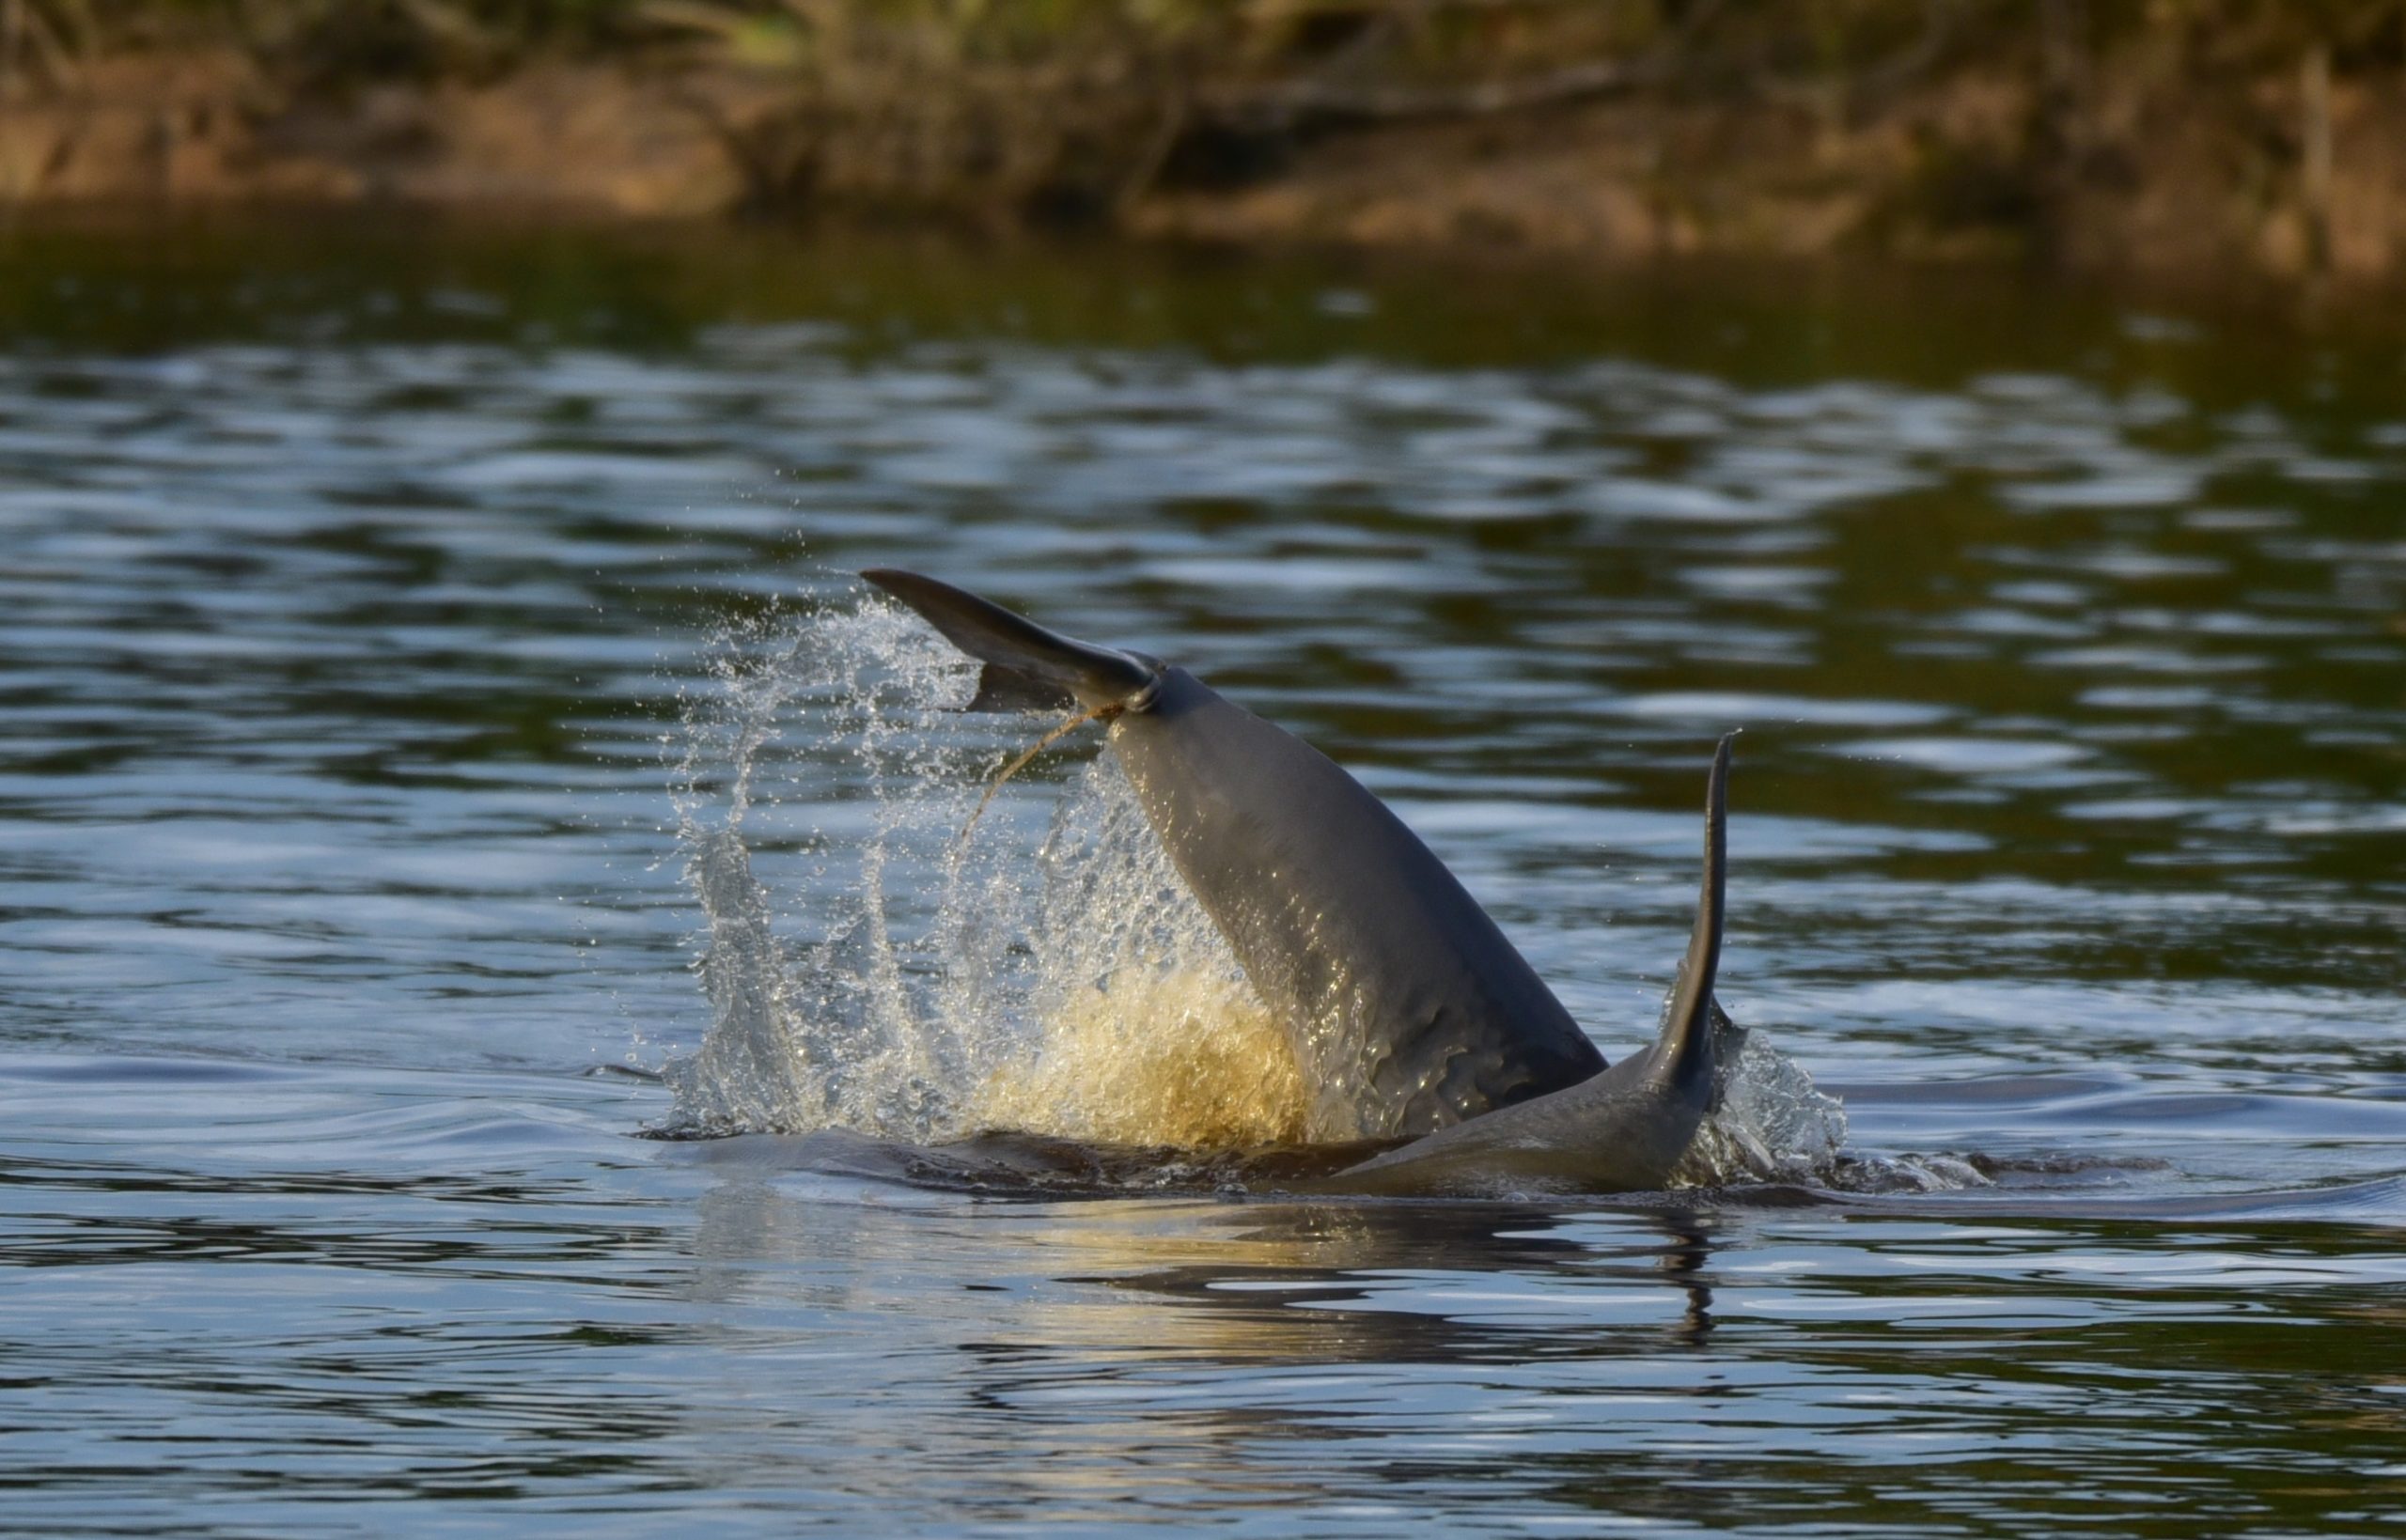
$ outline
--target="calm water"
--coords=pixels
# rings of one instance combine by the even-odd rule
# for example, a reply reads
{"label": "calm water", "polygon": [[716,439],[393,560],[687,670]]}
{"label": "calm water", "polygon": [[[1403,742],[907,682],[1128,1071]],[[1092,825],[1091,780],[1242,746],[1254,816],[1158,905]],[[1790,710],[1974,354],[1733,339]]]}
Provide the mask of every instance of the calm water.
{"label": "calm water", "polygon": [[[455,236],[209,230],[0,237],[0,1532],[225,1534],[1117,1531],[1167,1523],[1243,1534],[1641,1531],[1932,1534],[2397,1532],[2406,1505],[2406,334],[2373,313],[2195,308],[1976,279],[1729,275],[1604,284],[718,234]],[[1369,1205],[1233,1195],[1031,1202],[909,1183],[890,1150],[837,1138],[644,1139],[675,1110],[648,1069],[697,1046],[707,1025],[673,795],[718,662],[810,641],[872,562],[950,574],[1076,632],[1170,655],[1334,753],[1429,837],[1615,1056],[1645,1035],[1687,926],[1702,761],[1712,734],[1742,724],[1724,1001],[1846,1099],[1858,1160],[1961,1175],[1949,1191],[1693,1193],[1638,1204]],[[895,810],[853,743],[820,739],[784,717],[754,848],[780,937],[807,947],[859,904],[859,856]],[[1091,748],[1044,761],[997,800],[995,838],[1036,837]],[[939,903],[902,862],[885,896],[904,960]],[[1024,735],[990,722],[945,748],[989,767]]]}

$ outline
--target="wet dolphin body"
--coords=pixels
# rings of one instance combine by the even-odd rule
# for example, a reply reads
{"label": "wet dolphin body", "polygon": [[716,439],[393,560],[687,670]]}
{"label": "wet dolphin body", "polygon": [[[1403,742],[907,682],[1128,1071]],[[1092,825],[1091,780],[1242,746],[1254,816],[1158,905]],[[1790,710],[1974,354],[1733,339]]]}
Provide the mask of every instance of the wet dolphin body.
{"label": "wet dolphin body", "polygon": [[1067,639],[959,588],[913,572],[876,568],[862,574],[986,665],[972,710],[1079,706],[1111,720],[1110,742],[1174,864],[1228,941],[1252,984],[1290,1026],[1314,1100],[1307,1129],[1319,1141],[1426,1137],[1334,1179],[1347,1190],[1476,1190],[1542,1182],[1627,1190],[1659,1187],[1686,1146],[1715,1092],[1719,1014],[1711,999],[1722,926],[1722,833],[1727,744],[1717,754],[1709,797],[1706,885],[1695,934],[1658,1042],[1612,1069],[1553,994],[1444,865],[1385,806],[1325,756],[1159,659]]}
{"label": "wet dolphin body", "polygon": [[1726,792],[1732,739],[1725,737],[1716,748],[1708,781],[1703,879],[1697,916],[1656,1042],[1585,1081],[1434,1132],[1337,1174],[1321,1185],[1336,1190],[1398,1194],[1520,1192],[1549,1189],[1629,1191],[1660,1189],[1686,1152],[1706,1114],[1718,1099],[1724,1054],[1742,1039],[1712,1000],[1724,926],[1726,890]]}

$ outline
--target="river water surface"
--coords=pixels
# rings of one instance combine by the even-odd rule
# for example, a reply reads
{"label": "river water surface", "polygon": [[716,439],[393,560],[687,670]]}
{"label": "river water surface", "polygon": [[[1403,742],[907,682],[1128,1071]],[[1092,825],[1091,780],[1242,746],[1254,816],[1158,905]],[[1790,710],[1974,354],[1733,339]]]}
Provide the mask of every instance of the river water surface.
{"label": "river water surface", "polygon": [[[2361,313],[2188,307],[1999,279],[1734,274],[1602,282],[726,234],[483,234],[17,231],[0,250],[0,1532],[34,1534],[1112,1532],[1174,1524],[1227,1533],[2394,1534],[2406,1518],[2406,340]],[[1283,1196],[1270,1165],[1176,1161],[1079,1087],[1195,1018],[1192,999],[1028,1080],[1043,1003],[1122,912],[1087,878],[1147,872],[1091,735],[1038,759],[959,842],[986,778],[1046,723],[943,713],[959,669],[848,575],[874,564],[951,576],[1074,633],[1167,655],[1333,754],[1425,834],[1614,1057],[1648,1036],[1692,913],[1702,768],[1715,735],[1741,726],[1723,1002],[1846,1106],[1845,1147],[1768,1182],[1634,1199],[1386,1205]],[[1015,1076],[1027,1140],[949,1143],[994,1119],[965,1096]],[[767,1062],[779,1032],[843,1072]]]}

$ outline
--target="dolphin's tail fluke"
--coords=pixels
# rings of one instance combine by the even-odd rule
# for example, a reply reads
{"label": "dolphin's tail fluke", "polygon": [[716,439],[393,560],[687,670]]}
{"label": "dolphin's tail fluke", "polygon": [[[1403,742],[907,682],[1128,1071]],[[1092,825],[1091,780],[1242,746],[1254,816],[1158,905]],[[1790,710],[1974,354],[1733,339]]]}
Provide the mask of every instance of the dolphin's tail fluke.
{"label": "dolphin's tail fluke", "polygon": [[1726,917],[1726,787],[1735,734],[1721,739],[1710,772],[1707,791],[1703,873],[1696,916],[1660,1038],[1653,1049],[1651,1069],[1661,1084],[1684,1089],[1714,1077],[1716,1004],[1713,996]]}
{"label": "dolphin's tail fluke", "polygon": [[1154,660],[1064,637],[980,598],[935,579],[900,569],[872,568],[860,576],[914,610],[960,648],[985,664],[978,692],[966,709],[999,711],[1127,706],[1143,708],[1138,698],[1156,683],[1162,668]]}

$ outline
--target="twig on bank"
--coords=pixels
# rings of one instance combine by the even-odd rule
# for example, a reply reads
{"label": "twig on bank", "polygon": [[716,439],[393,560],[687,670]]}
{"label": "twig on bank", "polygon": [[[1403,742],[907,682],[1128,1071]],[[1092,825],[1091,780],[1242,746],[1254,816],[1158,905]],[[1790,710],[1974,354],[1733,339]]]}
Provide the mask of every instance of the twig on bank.
{"label": "twig on bank", "polygon": [[1129,169],[1120,177],[1111,200],[1114,212],[1122,212],[1151,189],[1185,132],[1192,109],[1188,91],[1180,86],[1169,91],[1157,127]]}
{"label": "twig on bank", "polygon": [[[1674,76],[1693,42],[1722,11],[1724,0],[1701,0],[1674,35],[1639,58],[1597,60],[1523,78],[1480,82],[1456,86],[1365,86],[1337,84],[1323,76],[1226,88],[1205,94],[1202,103],[1214,120],[1260,132],[1288,129],[1302,121],[1374,123],[1514,114],[1563,106],[1660,84]],[[1467,0],[1437,0],[1442,4],[1464,4]]]}
{"label": "twig on bank", "polygon": [[2318,41],[2307,50],[2301,68],[2301,171],[2308,266],[2318,273],[2328,270],[2331,260],[2334,160],[2331,95],[2331,51],[2328,42]]}
{"label": "twig on bank", "polygon": [[1805,85],[1781,79],[1758,48],[1754,72],[1755,89],[1768,100],[1808,107],[1826,114],[1831,111],[1834,98],[1838,105],[1904,85],[1939,60],[1952,38],[1961,0],[1925,0],[1922,28],[1911,46],[1896,56],[1867,70],[1847,74],[1835,73]]}
{"label": "twig on bank", "polygon": [[1300,119],[1382,121],[1493,115],[1566,104],[1661,81],[1666,75],[1663,69],[1601,60],[1525,80],[1483,83],[1462,87],[1345,87],[1314,81],[1302,81],[1214,93],[1207,100],[1215,117],[1265,128],[1289,126]]}

